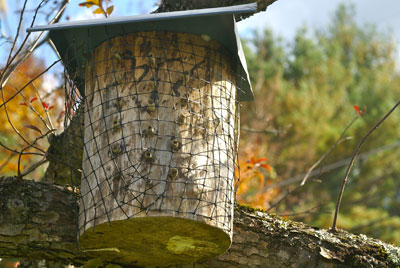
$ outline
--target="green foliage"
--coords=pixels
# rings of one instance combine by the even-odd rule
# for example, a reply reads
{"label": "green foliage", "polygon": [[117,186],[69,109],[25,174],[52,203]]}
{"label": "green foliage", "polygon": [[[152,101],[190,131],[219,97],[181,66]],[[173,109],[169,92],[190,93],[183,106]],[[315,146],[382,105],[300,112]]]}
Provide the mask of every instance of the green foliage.
{"label": "green foliage", "polygon": [[[352,106],[366,107],[366,111],[345,134],[353,139],[342,141],[320,166],[336,164],[330,171],[311,178],[304,187],[287,198],[276,208],[276,212],[282,214],[300,213],[318,205],[317,213],[298,214],[295,219],[326,227],[330,226],[334,206],[348,161],[342,161],[350,156],[362,137],[400,98],[400,75],[396,65],[395,43],[389,33],[379,33],[373,25],[359,25],[353,20],[355,11],[352,7],[340,5],[328,28],[311,31],[304,27],[299,29],[294,40],[286,44],[269,30],[249,41],[246,50],[251,77],[256,97],[255,104],[247,104],[242,111],[242,129],[276,129],[278,134],[257,135],[245,131],[241,132],[243,151],[258,148],[256,154],[268,157],[277,174],[274,183],[289,181],[306,172],[337,140],[348,123],[358,115]],[[399,155],[400,112],[396,111],[380,128],[376,130],[363,146],[360,159],[353,168],[343,201],[339,227],[354,228],[352,231],[365,233],[394,242],[400,242],[400,234],[393,232],[399,223],[400,178]],[[284,187],[277,186],[282,194],[300,184],[301,175],[298,180]],[[382,219],[379,224],[367,224]]]}

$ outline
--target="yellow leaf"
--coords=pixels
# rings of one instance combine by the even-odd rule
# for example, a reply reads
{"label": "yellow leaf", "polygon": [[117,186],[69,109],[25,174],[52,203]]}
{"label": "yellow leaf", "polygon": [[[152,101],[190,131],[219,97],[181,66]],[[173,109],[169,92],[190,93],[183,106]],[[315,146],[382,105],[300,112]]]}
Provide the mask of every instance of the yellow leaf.
{"label": "yellow leaf", "polygon": [[100,5],[99,0],[86,0],[86,2],[90,2],[92,5],[96,5],[99,6]]}
{"label": "yellow leaf", "polygon": [[79,3],[79,6],[84,7],[90,8],[90,7],[94,5],[94,3],[95,2],[91,1],[86,0],[86,2]]}
{"label": "yellow leaf", "polygon": [[97,8],[94,12],[93,10],[93,14],[104,14],[104,12],[101,8]]}
{"label": "yellow leaf", "polygon": [[106,9],[108,10],[106,10],[108,15],[112,15],[110,14],[112,13],[114,9],[114,5],[111,6]]}

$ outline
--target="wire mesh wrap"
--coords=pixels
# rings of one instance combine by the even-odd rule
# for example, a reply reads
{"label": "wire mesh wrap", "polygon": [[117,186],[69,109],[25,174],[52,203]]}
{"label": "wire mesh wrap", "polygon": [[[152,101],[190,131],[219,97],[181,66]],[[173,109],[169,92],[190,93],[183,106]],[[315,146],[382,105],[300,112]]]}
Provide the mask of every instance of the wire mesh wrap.
{"label": "wire mesh wrap", "polygon": [[[187,262],[222,253],[229,247],[232,234],[234,195],[234,178],[238,139],[238,107],[236,98],[239,87],[236,83],[236,64],[230,54],[218,43],[205,36],[160,31],[132,33],[110,39],[95,48],[89,47],[86,60],[71,58],[65,65],[72,64],[79,75],[69,74],[69,83],[67,87],[67,125],[73,122],[72,113],[83,120],[82,129],[68,133],[83,137],[81,196],[79,212],[79,233],[86,248],[111,248],[90,236],[92,228],[103,236],[114,227],[126,230],[123,221],[131,219],[142,219],[141,224],[152,223],[143,219],[156,219],[145,232],[151,233],[170,228],[171,232],[166,241],[156,242],[164,245],[155,251],[167,250],[175,255],[181,255],[179,262]],[[148,263],[139,257],[126,257],[126,261],[155,266],[154,255],[149,255],[152,262]],[[124,236],[120,239],[113,237],[116,246],[127,242],[128,238]],[[72,148],[81,143],[73,142],[70,150],[80,153],[79,148]],[[84,95],[76,88],[83,85],[85,89]],[[163,265],[169,258],[161,254]],[[71,56],[74,50],[83,48],[71,46]],[[84,81],[77,81],[76,77],[81,77],[84,73]],[[210,227],[221,231],[210,231]],[[190,220],[183,223],[179,219]]]}

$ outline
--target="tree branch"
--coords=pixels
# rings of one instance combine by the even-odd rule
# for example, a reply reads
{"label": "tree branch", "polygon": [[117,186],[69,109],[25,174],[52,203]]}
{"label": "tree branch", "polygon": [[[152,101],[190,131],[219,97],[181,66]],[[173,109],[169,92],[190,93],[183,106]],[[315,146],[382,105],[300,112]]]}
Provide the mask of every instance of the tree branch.
{"label": "tree branch", "polygon": [[158,9],[154,13],[166,12],[186,10],[207,8],[211,8],[228,6],[245,4],[257,2],[257,11],[253,13],[241,14],[236,17],[236,21],[241,21],[239,20],[245,19],[259,12],[266,11],[267,7],[278,0],[198,0],[194,1],[190,0],[163,0]]}
{"label": "tree branch", "polygon": [[[239,267],[243,268],[280,267],[394,267],[400,264],[400,248],[367,237],[363,235],[355,235],[342,231],[335,233],[291,221],[243,206],[236,206],[235,213],[233,244],[226,253],[206,262],[198,264],[194,267]],[[0,182],[0,256],[12,258],[44,259],[80,265],[88,261],[85,255],[76,248],[76,220],[77,198],[74,193],[65,189],[45,183],[30,181],[22,181],[15,178],[2,178]],[[182,267],[192,268],[193,264]]]}

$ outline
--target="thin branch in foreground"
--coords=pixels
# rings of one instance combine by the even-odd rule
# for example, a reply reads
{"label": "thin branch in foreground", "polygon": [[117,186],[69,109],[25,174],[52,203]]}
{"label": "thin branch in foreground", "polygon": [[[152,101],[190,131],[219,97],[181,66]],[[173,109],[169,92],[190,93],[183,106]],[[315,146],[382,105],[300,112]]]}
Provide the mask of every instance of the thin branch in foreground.
{"label": "thin branch in foreground", "polygon": [[[21,180],[23,176],[31,172],[30,167],[28,173],[24,172],[25,173],[21,173],[21,156],[23,155],[24,151],[32,147],[41,139],[48,136],[50,133],[56,131],[53,129],[46,132],[46,133],[38,137],[30,144],[21,150],[18,157],[18,162],[17,177]],[[44,163],[42,159],[41,161],[38,162],[41,163],[39,166]],[[37,165],[36,168],[38,167]],[[44,159],[46,159],[45,157]]]}
{"label": "thin branch in foreground", "polygon": [[342,132],[340,136],[336,141],[335,144],[332,145],[329,150],[322,155],[318,160],[318,161],[311,166],[304,177],[300,185],[303,186],[306,182],[310,176],[311,172],[331,153],[340,143],[344,141],[349,139],[349,137],[345,138],[344,136],[347,131],[354,123],[359,117],[359,116],[354,117]]}
{"label": "thin branch in foreground", "polygon": [[358,116],[354,118],[347,124],[347,125],[342,132],[340,136],[327,152],[324,153],[318,160],[318,161],[311,166],[306,174],[303,179],[301,183],[292,190],[288,190],[288,192],[281,198],[276,202],[269,207],[266,211],[268,212],[273,209],[280,205],[283,200],[284,200],[290,195],[299,189],[303,186],[304,186],[308,179],[311,175],[312,171],[333,151],[338,145],[344,141],[349,139],[349,137],[344,137],[347,131],[354,123],[359,117]]}
{"label": "thin branch in foreground", "polygon": [[370,134],[378,128],[390,115],[400,104],[400,101],[398,101],[385,116],[376,123],[365,135],[361,140],[360,142],[354,151],[347,169],[345,174],[341,188],[337,202],[334,216],[331,230],[336,233],[336,227],[338,214],[340,207],[346,183],[348,179],[349,174],[357,156],[361,148],[361,147],[365,141],[370,135]]}
{"label": "thin branch in foreground", "polygon": [[[45,73],[49,70],[56,64],[62,60],[58,60],[53,63],[47,68],[32,79],[27,83],[13,95],[2,103],[1,105],[0,103],[0,108],[2,107],[18,95],[27,87],[34,81]],[[0,88],[0,90],[3,90],[3,88]]]}
{"label": "thin branch in foreground", "polygon": [[0,171],[8,164],[15,155],[16,154],[10,154],[8,158],[0,165]]}

